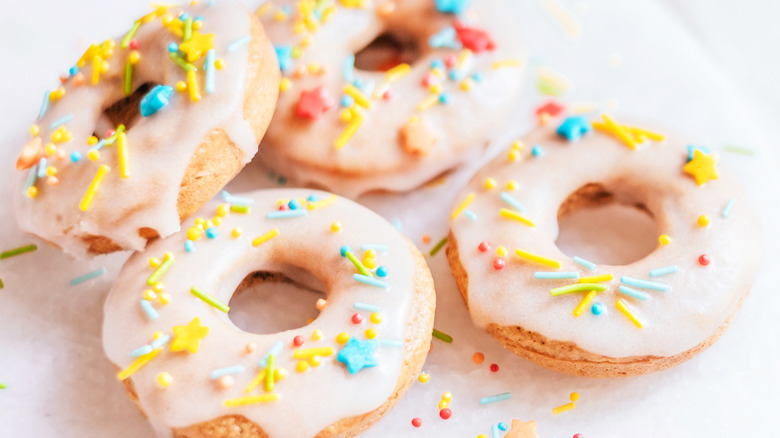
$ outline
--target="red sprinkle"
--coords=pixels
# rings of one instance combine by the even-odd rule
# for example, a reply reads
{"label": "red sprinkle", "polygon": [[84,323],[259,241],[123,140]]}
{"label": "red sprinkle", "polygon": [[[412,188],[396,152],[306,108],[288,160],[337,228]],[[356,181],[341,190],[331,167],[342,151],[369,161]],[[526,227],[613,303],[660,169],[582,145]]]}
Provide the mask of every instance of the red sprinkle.
{"label": "red sprinkle", "polygon": [[490,371],[495,373],[499,371],[499,366],[496,364],[494,363],[490,365]]}
{"label": "red sprinkle", "polygon": [[429,73],[425,75],[422,80],[422,85],[426,87],[428,87],[433,84],[434,80],[435,80],[433,74]]}
{"label": "red sprinkle", "polygon": [[115,130],[111,129],[110,129],[106,131],[106,138],[109,138],[113,136],[116,132]]}
{"label": "red sprinkle", "polygon": [[584,438],[584,437],[581,433],[577,433],[572,437],[575,438]]}
{"label": "red sprinkle", "polygon": [[453,54],[449,55],[445,58],[445,65],[449,68],[450,68],[454,67],[457,63],[457,58]]}
{"label": "red sprinkle", "polygon": [[322,85],[311,90],[301,91],[300,99],[296,107],[296,113],[298,116],[307,118],[314,121],[320,118],[320,116],[333,107],[335,103],[328,92]]}
{"label": "red sprinkle", "polygon": [[461,21],[455,21],[454,26],[457,38],[465,48],[472,50],[475,53],[479,53],[483,51],[492,51],[496,46],[490,35],[487,31],[471,27],[467,27]]}
{"label": "red sprinkle", "polygon": [[710,259],[708,255],[704,254],[700,256],[699,255],[698,261],[700,265],[705,266],[709,265],[711,260]]}
{"label": "red sprinkle", "polygon": [[496,258],[493,263],[493,267],[497,270],[500,270],[504,268],[506,264],[505,260],[502,258]]}
{"label": "red sprinkle", "polygon": [[449,408],[445,408],[440,410],[439,414],[442,419],[446,420],[450,418],[452,414],[452,412]]}
{"label": "red sprinkle", "polygon": [[283,211],[289,210],[289,208],[288,204],[284,203],[278,206],[278,210]]}
{"label": "red sprinkle", "polygon": [[479,251],[484,253],[485,252],[489,251],[491,248],[491,244],[486,241],[484,241],[480,243],[478,247]]}
{"label": "red sprinkle", "polygon": [[351,319],[352,323],[356,324],[360,324],[363,320],[364,319],[362,314],[358,313],[356,313],[352,315]]}
{"label": "red sprinkle", "polygon": [[382,96],[384,100],[391,100],[394,96],[393,92],[390,90],[388,90],[384,92]]}
{"label": "red sprinkle", "polygon": [[139,45],[138,41],[133,39],[129,43],[129,47],[131,50],[135,50],[138,49]]}
{"label": "red sprinkle", "polygon": [[304,337],[300,335],[296,335],[293,340],[293,344],[297,347],[303,345],[304,341]]}
{"label": "red sprinkle", "polygon": [[413,418],[411,422],[411,423],[414,427],[419,428],[422,424],[422,420],[419,418]]}
{"label": "red sprinkle", "polygon": [[549,101],[537,108],[535,112],[537,116],[541,116],[543,114],[547,114],[553,117],[557,116],[564,110],[564,106],[554,101]]}

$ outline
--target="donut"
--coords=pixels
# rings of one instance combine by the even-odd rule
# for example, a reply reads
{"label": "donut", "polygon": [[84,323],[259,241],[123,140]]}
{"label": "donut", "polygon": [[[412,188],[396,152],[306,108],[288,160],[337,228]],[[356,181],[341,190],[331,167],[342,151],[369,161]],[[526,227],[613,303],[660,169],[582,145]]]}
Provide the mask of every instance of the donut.
{"label": "donut", "polygon": [[278,107],[258,155],[260,163],[299,184],[310,184],[352,197],[370,191],[408,191],[458,166],[475,159],[518,101],[524,52],[514,24],[507,21],[503,0],[457,1],[408,0],[398,1],[353,0],[330,3],[286,0],[265,4],[258,12],[277,51],[283,76]]}
{"label": "donut", "polygon": [[24,147],[17,162],[19,188],[16,192],[16,212],[20,227],[78,257],[143,248],[149,238],[168,235],[180,229],[180,223],[209,200],[253,157],[273,113],[280,77],[274,50],[256,17],[244,7],[223,1],[212,5],[195,5],[182,9],[160,6],[136,21],[122,38],[92,44],[61,80],[59,88],[46,92],[38,119],[30,129],[31,139]]}
{"label": "donut", "polygon": [[[619,122],[605,114],[602,121],[590,122],[583,116],[568,117],[556,127],[551,123],[534,131],[482,169],[458,196],[452,215],[447,255],[458,286],[475,324],[490,333],[511,351],[542,366],[568,374],[595,377],[616,377],[652,373],[684,362],[713,343],[723,333],[746,296],[757,273],[760,248],[757,223],[739,180],[719,163],[717,154],[702,146],[691,146],[679,137],[671,137]],[[565,253],[557,246],[558,220],[575,210],[616,202],[641,210],[655,220],[658,242],[647,256],[625,265],[595,263],[582,255]]]}
{"label": "donut", "polygon": [[[103,342],[108,357],[120,370],[118,375],[160,436],[191,437],[339,437],[353,436],[370,426],[395,404],[418,374],[430,346],[435,300],[432,280],[422,255],[392,226],[376,214],[348,200],[323,192],[299,189],[274,189],[226,197],[232,204],[214,202],[204,206],[189,229],[149,244],[145,251],[134,254],[122,270],[105,303]],[[317,278],[327,297],[316,305],[322,312],[309,324],[296,329],[261,335],[240,330],[227,316],[232,295],[241,293],[254,281],[272,281],[281,277],[312,285]]]}

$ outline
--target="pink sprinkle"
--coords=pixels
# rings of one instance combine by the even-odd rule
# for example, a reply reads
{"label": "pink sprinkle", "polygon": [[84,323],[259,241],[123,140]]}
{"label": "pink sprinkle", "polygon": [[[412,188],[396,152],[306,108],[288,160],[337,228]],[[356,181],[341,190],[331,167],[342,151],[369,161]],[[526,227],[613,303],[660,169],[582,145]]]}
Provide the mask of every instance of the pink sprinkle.
{"label": "pink sprinkle", "polygon": [[430,73],[429,73],[425,75],[422,80],[422,85],[426,87],[428,87],[433,83],[435,79],[433,75]]}
{"label": "pink sprinkle", "polygon": [[502,258],[496,258],[493,263],[493,265],[494,269],[499,270],[503,269],[505,267],[506,263],[504,259]]}
{"label": "pink sprinkle", "polygon": [[452,68],[453,67],[457,64],[457,60],[456,56],[451,54],[452,55],[448,55],[445,59],[445,64],[448,68]]}
{"label": "pink sprinkle", "polygon": [[382,96],[384,100],[390,100],[392,99],[394,95],[392,91],[390,90],[388,90],[384,92]]}

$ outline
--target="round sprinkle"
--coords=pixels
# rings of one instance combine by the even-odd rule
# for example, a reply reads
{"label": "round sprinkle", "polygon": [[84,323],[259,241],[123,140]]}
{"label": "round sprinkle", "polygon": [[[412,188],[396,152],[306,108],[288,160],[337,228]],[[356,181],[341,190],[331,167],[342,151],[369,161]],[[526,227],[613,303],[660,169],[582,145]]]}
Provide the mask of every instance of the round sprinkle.
{"label": "round sprinkle", "polygon": [[666,234],[663,234],[659,236],[659,243],[664,246],[669,244],[670,242],[671,244],[671,238],[670,236]]}
{"label": "round sprinkle", "polygon": [[570,399],[572,402],[576,402],[579,398],[579,393],[575,392],[574,392],[570,394]]}
{"label": "round sprinkle", "polygon": [[336,232],[337,232],[341,231],[342,227],[340,222],[338,221],[334,221],[331,225],[330,227],[331,231]]}
{"label": "round sprinkle", "polygon": [[428,382],[430,378],[430,375],[427,373],[421,373],[418,377],[418,381],[423,384]]}
{"label": "round sprinkle", "polygon": [[296,371],[300,372],[304,372],[308,370],[310,366],[309,363],[303,360],[300,360],[296,365]]}
{"label": "round sprinkle", "polygon": [[476,352],[472,357],[473,362],[476,364],[480,364],[484,362],[485,358],[484,354],[480,352]]}
{"label": "round sprinkle", "polygon": [[451,392],[447,391],[442,394],[442,400],[448,402],[452,400],[453,396]]}
{"label": "round sprinkle", "polygon": [[315,355],[310,358],[310,362],[311,366],[315,367],[319,366],[322,362],[322,357],[320,356]]}
{"label": "round sprinkle", "polygon": [[539,157],[543,156],[544,152],[541,146],[539,145],[534,145],[532,148],[532,155],[535,157]]}
{"label": "round sprinkle", "polygon": [[705,227],[709,224],[710,220],[708,216],[706,215],[702,215],[698,217],[697,221],[697,225],[700,227]]}
{"label": "round sprinkle", "polygon": [[508,181],[506,186],[508,190],[516,190],[519,186],[519,184],[515,181],[513,180],[509,180],[511,181]]}
{"label": "round sprinkle", "polygon": [[238,228],[234,228],[231,232],[231,236],[234,238],[237,238],[241,236],[243,231],[241,230],[243,229],[236,227]]}
{"label": "round sprinkle", "polygon": [[185,82],[183,81],[177,81],[175,85],[175,89],[180,92],[182,92],[186,90],[187,88],[187,86]]}
{"label": "round sprinkle", "polygon": [[483,434],[480,434],[476,437],[479,438],[488,438],[487,436]]}
{"label": "round sprinkle", "polygon": [[412,427],[419,428],[422,424],[422,420],[419,418],[413,418],[411,422],[411,424],[414,426]]}
{"label": "round sprinkle", "polygon": [[128,61],[133,65],[137,64],[140,60],[140,53],[134,50],[132,51],[131,51],[128,57]]}
{"label": "round sprinkle", "polygon": [[497,426],[498,426],[499,430],[504,431],[506,431],[508,428],[507,424],[503,422],[499,422]]}
{"label": "round sprinkle", "polygon": [[604,312],[604,308],[602,304],[600,303],[594,303],[591,307],[591,312],[595,315],[600,315]]}
{"label": "round sprinkle", "polygon": [[323,337],[323,333],[322,331],[318,329],[313,331],[311,336],[312,340],[316,341],[321,339]]}
{"label": "round sprinkle", "polygon": [[297,347],[299,347],[302,345],[303,345],[305,340],[303,336],[299,335],[298,335],[294,337],[293,341],[293,345]]}
{"label": "round sprinkle", "polygon": [[370,316],[370,321],[375,324],[377,324],[381,323],[382,319],[382,318],[381,314],[377,312],[373,312]]}
{"label": "round sprinkle", "polygon": [[350,337],[349,333],[343,332],[342,332],[337,335],[336,340],[339,344],[345,344],[349,341]]}
{"label": "round sprinkle", "polygon": [[166,292],[158,295],[159,300],[162,305],[166,305],[171,302],[172,299],[171,295]]}
{"label": "round sprinkle", "polygon": [[449,407],[449,402],[443,400],[439,402],[438,407],[441,410]]}
{"label": "round sprinkle", "polygon": [[165,372],[160,372],[157,377],[157,381],[158,385],[162,388],[166,388],[170,386],[173,382],[173,378],[169,373]]}
{"label": "round sprinkle", "polygon": [[81,153],[77,151],[73,151],[70,155],[70,160],[74,163],[76,163],[81,160],[82,156],[82,154]]}
{"label": "round sprinkle", "polygon": [[490,242],[484,241],[479,244],[478,249],[479,251],[484,253],[489,251],[491,248]]}
{"label": "round sprinkle", "polygon": [[495,373],[499,371],[499,366],[496,364],[494,363],[490,365],[490,371]]}
{"label": "round sprinkle", "polygon": [[234,378],[232,376],[228,375],[224,375],[218,379],[218,386],[222,389],[226,389],[232,387],[235,382]]}
{"label": "round sprinkle", "polygon": [[98,143],[98,141],[97,137],[93,136],[90,136],[87,141],[87,145],[92,146]]}
{"label": "round sprinkle", "polygon": [[440,417],[445,420],[449,419],[452,415],[452,413],[450,409],[448,408],[444,408],[446,409],[441,409],[439,413]]}
{"label": "round sprinkle", "polygon": [[388,270],[386,266],[382,265],[383,266],[379,266],[376,271],[376,275],[383,278],[387,276],[388,274]]}
{"label": "round sprinkle", "polygon": [[137,50],[139,47],[139,43],[138,41],[133,39],[129,43],[129,48],[132,50]]}
{"label": "round sprinkle", "polygon": [[186,240],[184,245],[186,253],[187,252],[194,252],[196,248],[195,249],[195,245],[193,241],[188,239],[189,240]]}
{"label": "round sprinkle", "polygon": [[97,161],[100,157],[100,153],[98,150],[92,149],[94,150],[90,150],[87,155],[88,159],[92,161]]}
{"label": "round sprinkle", "polygon": [[215,59],[215,68],[218,70],[220,70],[224,68],[225,64],[224,60],[220,58],[219,57],[216,61]]}
{"label": "round sprinkle", "polygon": [[352,315],[351,320],[353,324],[359,324],[363,321],[363,317],[362,314],[358,313],[356,313]]}
{"label": "round sprinkle", "polygon": [[150,267],[155,268],[157,268],[161,263],[160,259],[155,257],[151,257],[149,260],[149,263]]}
{"label": "round sprinkle", "polygon": [[206,234],[207,238],[212,239],[216,238],[218,235],[218,231],[214,226],[210,227],[206,230]]}
{"label": "round sprinkle", "polygon": [[192,227],[188,229],[187,234],[188,239],[192,241],[195,241],[201,238],[202,234],[202,232],[199,228],[195,227]]}
{"label": "round sprinkle", "polygon": [[163,291],[164,289],[164,284],[160,282],[158,282],[153,285],[153,290],[157,293],[159,293]]}
{"label": "round sprinkle", "polygon": [[222,203],[224,204],[220,204],[217,208],[216,214],[220,217],[224,217],[228,215],[230,211],[231,206],[227,203]]}
{"label": "round sprinkle", "polygon": [[422,237],[422,242],[428,244],[426,243],[430,243],[431,239],[430,235],[426,234],[423,234]]}
{"label": "round sprinkle", "polygon": [[506,263],[504,259],[502,258],[496,258],[493,263],[493,265],[494,269],[499,270],[503,269],[505,267]]}
{"label": "round sprinkle", "polygon": [[372,328],[370,328],[366,330],[365,333],[366,338],[371,339],[372,339],[376,338],[377,334],[376,329]]}
{"label": "round sprinkle", "polygon": [[245,347],[245,352],[248,354],[250,354],[257,350],[257,346],[258,347],[256,343],[250,342]]}
{"label": "round sprinkle", "polygon": [[501,256],[505,256],[507,253],[507,251],[505,247],[503,246],[499,246],[496,250],[496,255]]}
{"label": "round sprinkle", "polygon": [[281,380],[287,377],[288,373],[286,369],[282,368],[276,368],[274,372],[274,379],[277,380]]}
{"label": "round sprinkle", "polygon": [[155,340],[162,338],[165,334],[164,333],[160,331],[153,332],[152,339]]}
{"label": "round sprinkle", "polygon": [[321,311],[326,307],[327,303],[328,302],[324,299],[321,298],[317,300],[316,304],[316,308],[320,311]]}
{"label": "round sprinkle", "polygon": [[709,265],[711,261],[709,256],[705,254],[703,254],[698,257],[698,263],[703,266],[705,266]]}
{"label": "round sprinkle", "polygon": [[176,43],[172,42],[168,44],[168,51],[173,53],[174,52],[178,51],[178,46]]}
{"label": "round sprinkle", "polygon": [[508,153],[508,161],[512,162],[517,161],[520,157],[520,151],[516,149],[511,149]]}
{"label": "round sprinkle", "polygon": [[495,188],[497,184],[496,180],[492,178],[486,178],[484,181],[484,185],[485,189],[489,190]]}
{"label": "round sprinkle", "polygon": [[342,257],[346,257],[346,253],[349,252],[351,252],[351,248],[350,247],[345,245],[340,248],[340,253]]}
{"label": "round sprinkle", "polygon": [[143,296],[144,300],[148,301],[152,301],[156,299],[157,295],[153,290],[149,289],[148,289],[144,291]]}
{"label": "round sprinkle", "polygon": [[575,433],[577,434],[573,435],[573,438],[584,438],[584,435],[580,433]]}
{"label": "round sprinkle", "polygon": [[296,199],[292,199],[287,204],[290,210],[296,210],[300,208],[300,202]]}

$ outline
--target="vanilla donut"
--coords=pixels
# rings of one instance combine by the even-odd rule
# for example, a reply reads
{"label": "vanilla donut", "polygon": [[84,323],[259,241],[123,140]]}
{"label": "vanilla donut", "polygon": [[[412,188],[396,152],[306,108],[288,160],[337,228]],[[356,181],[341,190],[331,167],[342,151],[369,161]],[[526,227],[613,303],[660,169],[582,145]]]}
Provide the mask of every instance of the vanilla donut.
{"label": "vanilla donut", "polygon": [[[268,2],[258,11],[278,54],[283,75],[278,108],[258,155],[263,162],[275,171],[300,183],[310,183],[352,197],[371,190],[403,191],[415,188],[448,170],[477,157],[496,130],[503,125],[518,98],[524,52],[516,26],[507,15],[507,6],[502,0],[458,1],[411,0],[395,1],[354,0],[338,2],[323,2],[283,0],[274,3]],[[374,68],[372,60],[354,56],[377,38],[374,63],[383,64]]]}
{"label": "vanilla donut", "polygon": [[[160,436],[193,437],[348,437],[366,429],[395,404],[419,372],[430,345],[435,301],[432,279],[420,252],[386,221],[360,205],[327,193],[298,189],[277,189],[227,197],[233,205],[210,203],[199,212],[212,220],[198,218],[190,229],[151,243],[144,252],[135,254],[123,269],[105,304],[104,347],[109,359],[122,370],[118,375]],[[232,296],[244,289],[248,281],[281,275],[294,280],[318,279],[327,297],[316,320],[302,328],[264,335],[245,332],[233,324],[226,313]]]}
{"label": "vanilla donut", "polygon": [[19,226],[77,256],[143,248],[149,238],[168,235],[180,229],[180,221],[202,206],[251,159],[272,115],[278,91],[279,74],[274,51],[257,18],[243,6],[220,1],[212,6],[191,6],[183,9],[161,6],[136,21],[123,38],[92,45],[61,80],[63,85],[45,95],[38,119],[31,129],[32,138],[17,161],[20,186],[16,198],[16,209]]}
{"label": "vanilla donut", "polygon": [[[757,272],[760,248],[757,224],[738,179],[718,164],[718,156],[704,148],[687,147],[685,142],[631,126],[623,125],[604,115],[605,122],[592,122],[599,132],[589,133],[592,124],[583,117],[570,117],[557,127],[541,127],[481,170],[459,196],[452,216],[448,255],[459,288],[469,308],[473,321],[517,354],[546,367],[570,374],[599,377],[614,377],[649,373],[680,364],[713,343],[726,328],[749,290]],[[554,244],[558,233],[558,218],[573,210],[618,199],[648,213],[656,221],[659,243],[650,254],[635,262],[621,266],[592,263],[585,258],[565,254]]]}

